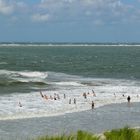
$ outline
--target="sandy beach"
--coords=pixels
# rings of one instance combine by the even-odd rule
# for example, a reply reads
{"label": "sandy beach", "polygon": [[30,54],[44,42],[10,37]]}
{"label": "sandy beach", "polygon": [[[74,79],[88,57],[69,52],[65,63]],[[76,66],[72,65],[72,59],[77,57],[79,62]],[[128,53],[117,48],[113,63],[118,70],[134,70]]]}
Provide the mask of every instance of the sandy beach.
{"label": "sandy beach", "polygon": [[77,131],[77,130],[81,130],[88,131],[94,133],[102,133],[102,132],[116,128],[120,128],[126,126],[135,127],[139,127],[140,125],[140,108],[139,110],[140,103],[131,103],[130,107],[127,103],[122,103],[120,104],[114,104],[108,105],[92,110],[85,111],[76,113],[68,113],[64,115],[51,117],[34,118],[26,119],[8,120],[4,121],[0,121],[0,137],[1,139],[12,140],[16,140],[16,139],[20,140],[28,138],[31,138],[43,135],[54,135],[68,133],[73,133]]}

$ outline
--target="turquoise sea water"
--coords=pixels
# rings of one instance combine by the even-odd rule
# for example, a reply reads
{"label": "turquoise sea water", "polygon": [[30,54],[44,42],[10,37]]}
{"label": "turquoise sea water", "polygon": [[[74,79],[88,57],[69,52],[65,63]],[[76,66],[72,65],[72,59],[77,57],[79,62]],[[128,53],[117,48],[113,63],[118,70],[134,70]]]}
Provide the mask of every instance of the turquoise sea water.
{"label": "turquoise sea water", "polygon": [[[55,114],[65,113],[67,111],[78,111],[81,109],[85,110],[89,108],[89,102],[94,99],[90,98],[85,102],[80,95],[84,92],[91,92],[93,88],[98,96],[95,100],[97,100],[97,106],[112,103],[112,99],[114,94],[118,95],[118,99],[114,100],[117,102],[123,102],[126,100],[121,98],[122,94],[137,96],[140,92],[140,44],[44,44],[34,43],[26,44],[20,43],[22,44],[0,44],[0,104],[0,119],[8,118],[13,118],[28,117],[35,116],[39,114],[39,116],[50,114],[50,115]],[[77,98],[77,102],[79,102],[79,106],[75,108],[74,106],[70,107],[65,101],[62,100],[56,103],[49,102],[49,107],[46,109],[42,103],[39,93],[40,89],[45,94],[52,95],[55,93],[59,93],[62,99],[63,94],[67,95],[67,100],[70,98]],[[22,102],[25,108],[19,110],[18,105],[17,105],[19,101]],[[134,98],[135,102],[138,100]],[[22,114],[21,116],[18,114]]]}

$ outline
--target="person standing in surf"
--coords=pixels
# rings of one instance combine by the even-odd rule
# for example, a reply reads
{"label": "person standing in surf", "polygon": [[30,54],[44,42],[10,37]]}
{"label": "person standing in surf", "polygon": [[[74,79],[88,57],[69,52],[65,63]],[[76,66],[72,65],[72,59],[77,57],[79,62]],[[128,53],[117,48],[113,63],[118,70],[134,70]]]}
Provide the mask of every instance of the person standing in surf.
{"label": "person standing in surf", "polygon": [[130,97],[129,95],[127,98],[128,103],[130,103],[131,98]]}
{"label": "person standing in surf", "polygon": [[92,100],[91,106],[93,110],[94,108],[94,102]]}
{"label": "person standing in surf", "polygon": [[74,104],[76,104],[76,98],[74,98]]}

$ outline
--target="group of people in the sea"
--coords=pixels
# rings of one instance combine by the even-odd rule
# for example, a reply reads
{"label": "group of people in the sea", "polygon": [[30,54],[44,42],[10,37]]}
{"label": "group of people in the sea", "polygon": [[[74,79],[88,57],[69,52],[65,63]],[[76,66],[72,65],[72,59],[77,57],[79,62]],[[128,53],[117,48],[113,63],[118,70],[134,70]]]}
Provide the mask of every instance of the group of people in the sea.
{"label": "group of people in the sea", "polygon": [[[59,94],[54,93],[54,96],[51,95],[47,96],[47,95],[42,93],[42,91],[40,91],[40,95],[43,99],[47,100],[51,99],[52,100],[60,100],[60,98]],[[84,99],[87,99],[88,94],[89,95],[93,95],[91,96],[96,97],[96,95],[93,89],[92,92],[93,93],[86,92],[88,93],[84,92],[83,95]],[[91,104],[91,108],[94,109],[94,101],[92,101]],[[76,98],[73,99],[73,104],[76,104],[77,102]],[[23,107],[23,106],[19,100],[18,105],[19,107]],[[72,100],[70,97],[69,102],[69,104],[72,104]],[[63,94],[63,98],[66,99],[66,94]]]}
{"label": "group of people in the sea", "polygon": [[[47,95],[42,93],[42,91],[40,91],[40,95],[43,99],[47,100],[51,99],[52,100],[60,100],[60,98],[59,94],[54,93],[53,97],[52,95]],[[87,96],[92,95],[94,97],[96,97],[96,95],[94,91],[93,89],[91,93],[89,92],[85,93],[87,92],[83,92],[83,95],[81,95],[85,98],[83,99],[87,99]],[[76,98],[73,99],[73,103],[71,98],[70,97],[68,103],[70,104],[74,103],[72,104],[76,104],[77,102]],[[92,100],[90,104],[91,104],[91,109],[94,109],[95,108],[95,104],[93,100]],[[127,102],[130,103],[131,97],[129,96],[127,96]],[[19,101],[18,104],[19,107],[23,107],[22,103]],[[63,94],[63,98],[66,99],[66,94]],[[126,95],[122,94],[123,97],[126,97],[124,96]],[[116,96],[116,94],[114,93],[115,98]]]}
{"label": "group of people in the sea", "polygon": [[[69,104],[73,104],[72,103],[71,97],[69,100]],[[74,104],[76,104],[76,98],[74,98],[73,101]]]}
{"label": "group of people in the sea", "polygon": [[[93,89],[92,92],[93,93],[86,92],[88,93],[84,92],[83,95],[84,99],[87,99],[88,94],[89,95],[93,95],[91,96],[96,97],[96,95]],[[52,99],[57,100],[58,99],[59,101],[60,97],[59,94],[54,93],[54,97],[53,98],[50,94],[50,99]],[[94,109],[95,104],[93,100],[91,103],[91,109]],[[46,95],[43,95],[41,91],[40,92],[41,97],[47,99],[49,99],[48,97],[46,98]],[[131,97],[129,96],[127,96],[127,100],[129,104],[130,103]],[[71,97],[69,100],[69,104],[72,104],[72,100]],[[74,104],[76,104],[76,98],[74,98],[73,101]],[[66,96],[64,93],[64,98],[65,100]],[[126,95],[122,94],[123,97],[126,97],[124,96]],[[116,94],[114,93],[115,98],[116,96]],[[137,97],[138,97],[138,96],[137,95]]]}
{"label": "group of people in the sea", "polygon": [[41,97],[47,100],[49,99],[54,100],[59,100],[60,98],[59,94],[54,93],[54,96],[50,95],[51,96],[44,95],[46,94],[42,95],[44,94],[40,91],[40,93]]}
{"label": "group of people in the sea", "polygon": [[[127,102],[130,103],[131,97],[129,96],[127,96]],[[122,93],[122,97],[125,97],[124,93],[123,95]],[[115,98],[116,96],[116,94],[114,93]],[[137,96],[138,98],[138,95]]]}

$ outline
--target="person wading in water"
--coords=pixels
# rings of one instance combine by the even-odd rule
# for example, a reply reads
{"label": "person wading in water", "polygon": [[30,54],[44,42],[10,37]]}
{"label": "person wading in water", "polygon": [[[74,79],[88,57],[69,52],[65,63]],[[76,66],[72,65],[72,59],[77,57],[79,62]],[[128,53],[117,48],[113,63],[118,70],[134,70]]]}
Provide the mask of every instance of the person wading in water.
{"label": "person wading in water", "polygon": [[94,109],[94,104],[93,100],[91,105],[92,109]]}

